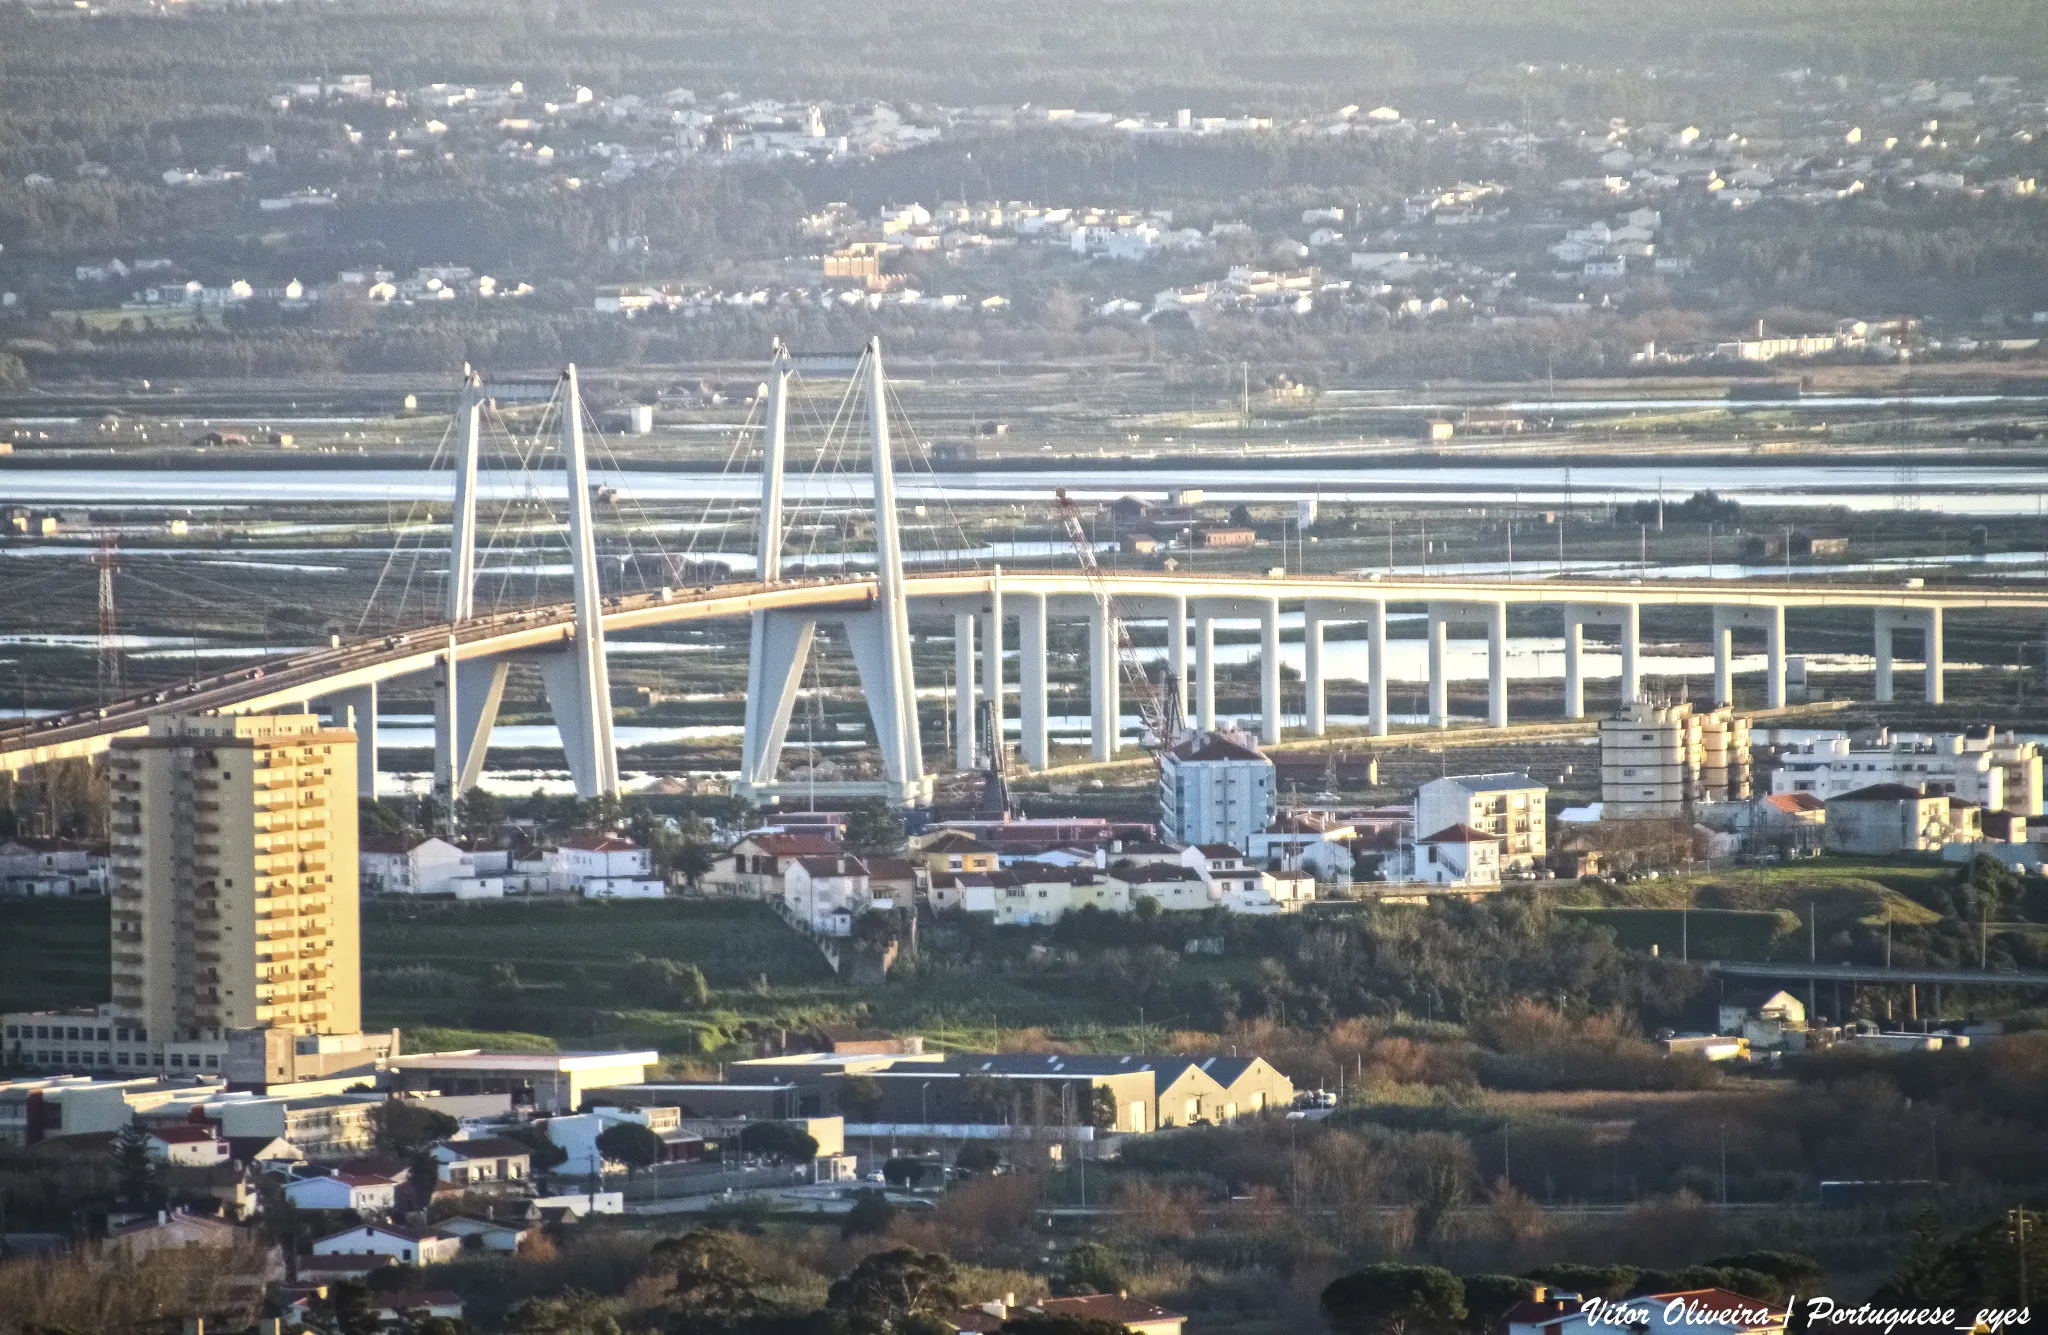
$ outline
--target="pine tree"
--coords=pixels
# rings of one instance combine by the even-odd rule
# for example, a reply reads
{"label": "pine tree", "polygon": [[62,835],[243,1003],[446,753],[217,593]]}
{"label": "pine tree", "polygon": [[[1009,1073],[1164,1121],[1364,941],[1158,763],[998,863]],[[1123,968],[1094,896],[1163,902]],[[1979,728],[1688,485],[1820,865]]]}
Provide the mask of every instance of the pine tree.
{"label": "pine tree", "polygon": [[139,1126],[132,1123],[120,1131],[113,1142],[112,1149],[118,1185],[124,1199],[134,1204],[143,1204],[154,1198],[158,1183],[158,1165],[149,1152],[147,1133]]}

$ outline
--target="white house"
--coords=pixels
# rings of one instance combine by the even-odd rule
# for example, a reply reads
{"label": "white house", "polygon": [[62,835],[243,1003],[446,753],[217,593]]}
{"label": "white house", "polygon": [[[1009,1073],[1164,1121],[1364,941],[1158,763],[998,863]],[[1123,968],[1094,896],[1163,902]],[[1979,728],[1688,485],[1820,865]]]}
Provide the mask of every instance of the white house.
{"label": "white house", "polygon": [[477,1246],[486,1251],[514,1254],[540,1234],[532,1225],[464,1216],[458,1216],[441,1221],[437,1226],[437,1231],[465,1240],[475,1238]]}
{"label": "white house", "polygon": [[461,1239],[437,1231],[421,1233],[373,1223],[365,1223],[316,1240],[312,1245],[313,1256],[353,1257],[384,1256],[399,1264],[423,1266],[455,1260],[461,1249]]}
{"label": "white house", "polygon": [[788,913],[821,935],[849,936],[853,921],[869,908],[893,903],[874,899],[868,869],[859,858],[845,854],[792,858],[785,871],[783,901]]}
{"label": "white house", "polygon": [[414,843],[395,839],[363,839],[359,847],[359,866],[363,889],[373,893],[408,894],[452,894],[459,899],[502,898],[505,891],[504,875],[508,856],[501,850],[467,851],[443,839],[430,837]]}
{"label": "white house", "polygon": [[1212,899],[1224,900],[1233,895],[1256,895],[1261,889],[1261,871],[1237,847],[1221,844],[1205,844],[1192,850],[1197,856],[1185,862],[1210,885]]}
{"label": "white house", "polygon": [[591,835],[563,841],[554,856],[569,887],[589,898],[657,898],[667,893],[663,881],[651,877],[651,852],[617,835]]}
{"label": "white house", "polygon": [[1417,840],[1412,856],[1412,879],[1435,885],[1496,888],[1500,884],[1501,862],[1500,840],[1495,836],[1459,823]]}
{"label": "white house", "polygon": [[397,1185],[403,1179],[372,1175],[334,1173],[325,1175],[296,1178],[284,1185],[284,1194],[294,1207],[303,1210],[351,1211],[367,1219],[395,1209]]}
{"label": "white house", "polygon": [[1269,828],[1278,806],[1274,764],[1260,753],[1254,740],[1232,730],[1195,734],[1161,752],[1160,799],[1163,837],[1175,842],[1196,845],[1224,844],[1245,849],[1252,836]]}
{"label": "white house", "polygon": [[629,1122],[644,1126],[657,1135],[677,1132],[681,1124],[680,1109],[673,1107],[646,1107],[634,1108],[604,1105],[585,1113],[551,1117],[545,1120],[545,1130],[551,1142],[565,1152],[567,1157],[556,1171],[564,1175],[594,1177],[606,1170],[607,1164],[597,1147],[597,1138],[612,1126]]}
{"label": "white house", "polygon": [[1117,861],[1108,872],[1127,887],[1129,900],[1133,906],[1142,898],[1152,898],[1164,911],[1198,911],[1220,906],[1219,894],[1202,872],[1178,863]]}
{"label": "white house", "polygon": [[1284,813],[1271,827],[1249,839],[1247,850],[1253,863],[1261,865],[1272,863],[1309,872],[1316,880],[1342,884],[1354,880],[1356,860],[1348,844],[1357,837],[1356,825],[1316,812]]}
{"label": "white house", "polygon": [[1234,911],[1279,912],[1294,912],[1317,898],[1317,877],[1304,870],[1262,871],[1259,889],[1254,896],[1245,896],[1248,908],[1230,905]]}
{"label": "white house", "polygon": [[436,1163],[439,1180],[461,1188],[493,1184],[524,1181],[530,1177],[531,1151],[528,1146],[504,1136],[453,1140],[434,1146],[430,1152]]}
{"label": "white house", "polygon": [[841,852],[838,840],[825,833],[784,831],[756,832],[743,837],[721,861],[719,867],[704,879],[708,891],[764,900],[782,896],[789,863],[800,857],[829,857]]}
{"label": "white house", "polygon": [[230,1158],[231,1148],[211,1124],[184,1123],[156,1128],[147,1135],[147,1149],[150,1157],[157,1161],[183,1167],[209,1167],[226,1162]]}

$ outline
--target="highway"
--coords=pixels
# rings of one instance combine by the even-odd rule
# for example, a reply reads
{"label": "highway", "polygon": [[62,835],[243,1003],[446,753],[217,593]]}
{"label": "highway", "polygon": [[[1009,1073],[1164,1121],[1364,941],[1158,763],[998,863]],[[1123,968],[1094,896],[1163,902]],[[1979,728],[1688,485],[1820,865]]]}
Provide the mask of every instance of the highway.
{"label": "highway", "polygon": [[1786,979],[1877,984],[1977,985],[2048,988],[2048,972],[1910,968],[1841,964],[1711,961],[1700,965],[1706,971],[1724,976],[1781,980]]}

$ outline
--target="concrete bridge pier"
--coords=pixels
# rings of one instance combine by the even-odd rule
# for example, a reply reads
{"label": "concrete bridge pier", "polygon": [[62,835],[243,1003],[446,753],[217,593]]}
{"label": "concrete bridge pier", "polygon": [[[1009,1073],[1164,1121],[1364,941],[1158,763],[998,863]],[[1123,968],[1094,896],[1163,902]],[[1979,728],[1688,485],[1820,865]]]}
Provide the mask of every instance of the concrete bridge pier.
{"label": "concrete bridge pier", "polygon": [[773,785],[815,633],[816,619],[799,613],[764,611],[753,614],[753,632],[750,644],[750,666],[742,746],[741,784],[748,786]]}
{"label": "concrete bridge pier", "polygon": [[1202,731],[1213,731],[1216,726],[1216,708],[1214,616],[1205,606],[1196,609],[1196,727]]}
{"label": "concrete bridge pier", "polygon": [[1714,667],[1714,693],[1713,702],[1716,707],[1734,704],[1732,661],[1732,627],[1724,613],[1726,609],[1717,606],[1712,611],[1712,636]]}
{"label": "concrete bridge pier", "polygon": [[1370,735],[1387,736],[1385,664],[1385,604],[1381,600],[1309,599],[1303,603],[1306,701],[1305,714],[1307,731],[1314,736],[1327,735],[1327,697],[1328,679],[1324,650],[1325,629],[1329,624],[1362,621],[1367,625],[1367,651],[1368,720]]}
{"label": "concrete bridge pier", "polygon": [[1894,672],[1894,632],[1898,630],[1918,631],[1922,635],[1924,668],[1923,695],[1926,703],[1943,703],[1945,696],[1942,608],[1937,607],[1907,609],[1877,608],[1874,613],[1874,630],[1876,669],[1875,698],[1878,703],[1892,703],[1895,697]]}
{"label": "concrete bridge pier", "polygon": [[1323,623],[1320,613],[1320,604],[1308,600],[1303,608],[1304,680],[1305,691],[1304,726],[1308,735],[1318,737],[1326,735],[1326,688],[1322,661],[1323,639]]}
{"label": "concrete bridge pier", "polygon": [[1502,728],[1507,727],[1509,710],[1508,695],[1508,683],[1505,656],[1506,632],[1506,603],[1493,603],[1487,608],[1489,680],[1489,727]]}
{"label": "concrete bridge pier", "polygon": [[1011,593],[1007,599],[1016,606],[1019,626],[1020,750],[1025,767],[1035,770],[1047,768],[1049,761],[1047,678],[1047,599],[1043,593],[1021,594]]}
{"label": "concrete bridge pier", "polygon": [[1568,603],[1564,607],[1566,660],[1565,711],[1566,718],[1584,718],[1583,627],[1588,624],[1616,626],[1621,663],[1619,698],[1623,704],[1636,699],[1640,693],[1640,610],[1636,604],[1602,604]]}
{"label": "concrete bridge pier", "polygon": [[1567,607],[1563,630],[1565,661],[1564,694],[1564,716],[1569,719],[1584,718],[1583,665],[1583,624]]}
{"label": "concrete bridge pier", "polygon": [[620,786],[604,637],[602,598],[597,572],[582,407],[576,369],[572,363],[564,372],[562,417],[566,448],[569,524],[576,633],[570,653],[570,674],[543,671],[550,702],[561,731],[579,796],[617,795]]}
{"label": "concrete bridge pier", "polygon": [[453,689],[448,688],[445,665],[436,695],[435,738],[435,773],[437,787],[452,785],[454,798],[478,784],[500,707],[511,659],[507,658],[458,661],[455,665]]}
{"label": "concrete bridge pier", "polygon": [[1728,632],[1737,627],[1763,630],[1766,643],[1766,706],[1772,709],[1783,708],[1786,702],[1785,645],[1785,607],[1781,604],[1719,605],[1712,608],[1716,659],[1716,703],[1732,703],[1732,644]]}
{"label": "concrete bridge pier", "polygon": [[1377,601],[1369,604],[1368,616],[1369,730],[1371,736],[1381,737],[1389,735],[1385,602]]}
{"label": "concrete bridge pier", "polygon": [[991,703],[993,735],[990,739],[991,754],[999,756],[1005,743],[1005,688],[1003,670],[1005,635],[1005,612],[1001,567],[997,566],[992,569],[992,584],[988,610],[983,614],[981,691],[983,700]]}
{"label": "concrete bridge pier", "polygon": [[1279,625],[1280,604],[1277,598],[1262,599],[1259,606],[1261,628],[1261,741],[1268,745],[1277,744],[1282,738],[1282,710],[1283,704]]}
{"label": "concrete bridge pier", "polygon": [[1444,729],[1448,721],[1448,695],[1444,661],[1447,638],[1447,624],[1438,604],[1431,604],[1428,613],[1427,636],[1428,708],[1428,723],[1431,728]]}
{"label": "concrete bridge pier", "polygon": [[1430,727],[1448,727],[1448,669],[1445,658],[1450,623],[1477,621],[1485,624],[1488,647],[1488,724],[1492,727],[1505,727],[1509,718],[1505,653],[1506,631],[1506,606],[1504,602],[1459,603],[1433,601],[1428,604]]}
{"label": "concrete bridge pier", "polygon": [[[1166,599],[1167,670],[1175,695],[1176,704],[1184,723],[1190,719],[1192,712],[1189,695],[1188,628],[1188,605],[1184,595]],[[1173,739],[1162,739],[1170,744]]]}
{"label": "concrete bridge pier", "polygon": [[357,784],[359,797],[375,798],[378,767],[378,684],[372,682],[333,693],[324,698],[330,706],[335,726],[352,729],[357,735]]}
{"label": "concrete bridge pier", "polygon": [[1113,759],[1118,748],[1121,710],[1117,620],[1100,601],[1091,601],[1088,614],[1091,720],[1091,758],[1099,762]]}
{"label": "concrete bridge pier", "polygon": [[959,770],[973,769],[976,758],[976,713],[975,709],[976,637],[977,616],[974,612],[963,611],[954,613],[955,658],[953,680],[955,763]]}

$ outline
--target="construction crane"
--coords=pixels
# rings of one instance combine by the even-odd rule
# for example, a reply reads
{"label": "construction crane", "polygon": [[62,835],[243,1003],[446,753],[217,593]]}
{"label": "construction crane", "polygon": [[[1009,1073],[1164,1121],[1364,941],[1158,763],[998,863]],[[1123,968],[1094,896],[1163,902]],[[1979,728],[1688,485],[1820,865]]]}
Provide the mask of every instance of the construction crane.
{"label": "construction crane", "polygon": [[1154,739],[1152,745],[1162,748],[1176,744],[1182,729],[1179,694],[1170,683],[1163,698],[1146,672],[1128,630],[1129,611],[1113,591],[1096,558],[1094,547],[1086,532],[1080,508],[1068,497],[1064,488],[1056,488],[1055,499],[1060,518],[1107,624],[1114,628],[1121,671],[1136,704],[1146,732]]}
{"label": "construction crane", "polygon": [[1007,821],[1012,813],[1006,771],[1007,751],[1001,732],[1001,720],[994,700],[984,699],[978,705],[979,749],[983,767],[984,780],[977,815],[983,818]]}

